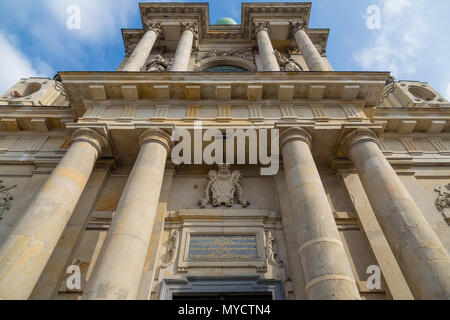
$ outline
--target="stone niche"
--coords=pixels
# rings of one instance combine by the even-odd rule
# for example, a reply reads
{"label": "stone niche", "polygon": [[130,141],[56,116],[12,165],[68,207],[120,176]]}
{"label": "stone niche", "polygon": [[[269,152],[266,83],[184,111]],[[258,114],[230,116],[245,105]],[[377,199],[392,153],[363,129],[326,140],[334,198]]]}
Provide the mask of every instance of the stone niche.
{"label": "stone niche", "polygon": [[22,79],[6,92],[5,94],[0,97],[0,105],[10,105],[33,106],[46,106],[53,105],[66,106],[68,103],[62,94],[63,90],[61,85],[55,81],[47,78],[30,78],[28,79]]}
{"label": "stone niche", "polygon": [[417,107],[450,107],[450,103],[427,83],[423,82],[411,81],[399,81],[395,93],[399,100],[402,105],[412,108]]}

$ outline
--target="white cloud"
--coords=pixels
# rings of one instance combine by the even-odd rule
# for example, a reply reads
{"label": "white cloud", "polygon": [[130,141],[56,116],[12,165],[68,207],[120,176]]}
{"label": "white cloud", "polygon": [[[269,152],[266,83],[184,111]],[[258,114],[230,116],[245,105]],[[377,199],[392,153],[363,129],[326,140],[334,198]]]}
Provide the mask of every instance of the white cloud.
{"label": "white cloud", "polygon": [[450,46],[449,42],[443,40],[444,30],[448,30],[449,24],[448,19],[442,17],[448,8],[448,1],[440,0],[433,1],[425,0],[377,0],[382,12],[382,25],[380,30],[367,31],[366,45],[360,50],[354,53],[353,57],[360,68],[365,70],[390,71],[397,79],[427,81],[439,91],[444,92],[449,82],[449,76],[447,70],[450,70],[450,60],[446,59]]}
{"label": "white cloud", "polygon": [[449,102],[450,100],[450,83],[448,83],[447,88],[445,93],[445,97]]}
{"label": "white cloud", "polygon": [[[138,1],[134,0],[122,0],[118,1],[104,0],[57,0],[45,0],[44,4],[53,16],[58,25],[71,35],[91,42],[108,39],[116,35],[121,28],[127,25],[127,22],[134,12],[138,13]],[[67,10],[74,5],[78,6],[80,10],[80,29],[67,30],[67,21],[71,15]]]}
{"label": "white cloud", "polygon": [[17,41],[15,37],[5,33],[0,30],[0,46],[1,50],[0,65],[0,95],[7,91],[11,87],[21,78],[24,78],[36,76],[47,76],[51,75],[52,71],[51,67],[43,61],[37,60],[36,66],[33,66],[32,62],[17,48]]}
{"label": "white cloud", "polygon": [[380,0],[382,16],[382,26],[380,31],[374,31],[375,39],[368,45],[358,52],[354,54],[354,58],[361,67],[367,70],[385,70],[390,71],[396,76],[408,77],[414,75],[423,55],[423,51],[429,46],[429,28],[423,16],[423,10],[426,1],[422,0],[415,1],[413,6],[410,0]]}
{"label": "white cloud", "polygon": [[[68,65],[68,69],[84,69],[85,65],[81,61],[89,59],[94,50],[98,51],[98,59],[102,59],[102,49],[112,44],[121,42],[120,29],[128,26],[130,21],[136,20],[139,12],[137,0],[122,0],[118,1],[102,0],[42,0],[38,5],[33,1],[12,1],[0,3],[0,11],[12,13],[1,18],[1,24],[4,31],[9,30],[0,34],[0,94],[7,90],[22,77],[39,76],[51,77],[55,72],[49,63],[57,66]],[[77,5],[81,10],[81,28],[72,30],[67,29],[67,21],[70,16],[67,9],[73,5]],[[27,43],[27,49],[20,50],[19,43]],[[42,56],[46,57],[47,62],[42,60]]]}

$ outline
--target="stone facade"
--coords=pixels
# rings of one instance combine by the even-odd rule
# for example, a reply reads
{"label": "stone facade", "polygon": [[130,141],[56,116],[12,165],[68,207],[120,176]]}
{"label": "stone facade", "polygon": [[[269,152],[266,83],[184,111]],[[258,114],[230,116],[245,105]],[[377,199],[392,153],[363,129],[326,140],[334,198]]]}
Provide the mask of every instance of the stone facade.
{"label": "stone facade", "polygon": [[[450,299],[450,103],[425,82],[394,81],[387,72],[335,72],[325,56],[329,30],[309,28],[310,3],[242,4],[242,25],[209,25],[208,4],[141,3],[142,29],[124,29],[125,58],[116,72],[61,72],[55,80],[36,78],[22,79],[0,98],[0,299],[171,299],[189,294],[208,295],[238,293],[249,295],[268,294],[275,299]],[[226,129],[276,129],[279,134],[280,155],[279,172],[274,175],[261,175],[261,164],[175,164],[171,155],[174,145],[173,133],[181,128],[193,133],[200,122],[203,129],[217,129],[226,140]],[[246,72],[203,72],[218,66],[235,67]],[[69,286],[76,271],[81,271],[80,286]],[[380,286],[373,286],[376,270],[380,271]],[[246,159],[251,158],[251,146],[246,144]]]}

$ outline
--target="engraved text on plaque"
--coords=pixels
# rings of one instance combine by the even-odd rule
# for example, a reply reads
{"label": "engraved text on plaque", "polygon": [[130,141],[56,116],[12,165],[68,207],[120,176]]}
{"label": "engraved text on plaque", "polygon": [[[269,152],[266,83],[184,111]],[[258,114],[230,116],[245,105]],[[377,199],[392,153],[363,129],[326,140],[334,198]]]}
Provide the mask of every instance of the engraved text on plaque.
{"label": "engraved text on plaque", "polygon": [[221,260],[225,260],[258,259],[256,235],[252,235],[236,236],[232,235],[216,236],[209,236],[191,235],[190,240],[188,258],[191,260],[211,260],[216,261]]}

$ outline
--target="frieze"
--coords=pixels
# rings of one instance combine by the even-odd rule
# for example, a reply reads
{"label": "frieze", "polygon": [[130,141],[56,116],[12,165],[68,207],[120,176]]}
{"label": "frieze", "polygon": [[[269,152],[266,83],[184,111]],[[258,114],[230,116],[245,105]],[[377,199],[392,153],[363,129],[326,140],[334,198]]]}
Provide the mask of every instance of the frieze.
{"label": "frieze", "polygon": [[198,63],[208,58],[215,57],[234,57],[243,59],[248,60],[252,62],[254,62],[254,57],[253,53],[249,52],[243,52],[236,50],[223,51],[217,50],[211,50],[207,52],[202,54],[200,54],[197,50],[197,54],[195,62]]}

